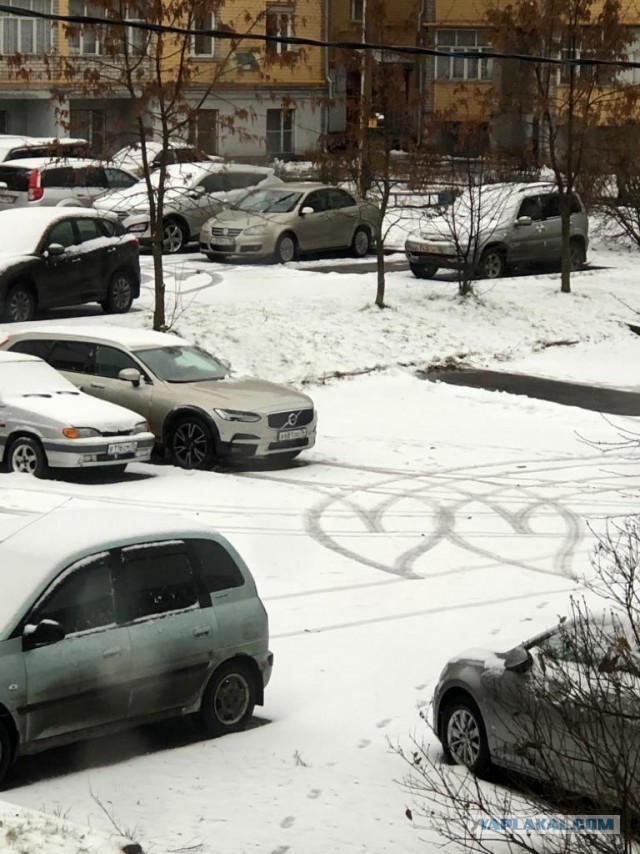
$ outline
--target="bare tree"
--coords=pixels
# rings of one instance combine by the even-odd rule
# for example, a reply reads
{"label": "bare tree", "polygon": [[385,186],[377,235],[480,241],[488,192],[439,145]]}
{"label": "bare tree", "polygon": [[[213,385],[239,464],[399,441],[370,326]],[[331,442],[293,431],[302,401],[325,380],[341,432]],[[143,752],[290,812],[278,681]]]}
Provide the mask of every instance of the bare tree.
{"label": "bare tree", "polygon": [[[497,49],[544,58],[541,62],[510,62],[502,66],[502,79],[510,81],[509,85],[502,85],[500,110],[508,114],[516,114],[515,104],[530,103],[532,127],[528,130],[529,142],[540,161],[551,168],[560,196],[560,209],[562,224],[562,258],[561,291],[569,294],[571,269],[578,266],[580,259],[570,248],[571,198],[583,169],[589,147],[601,128],[632,114],[637,97],[636,87],[624,82],[615,66],[616,61],[625,60],[633,32],[624,22],[619,0],[518,0],[506,7],[497,4],[487,12],[487,23],[493,30],[492,42]],[[567,63],[559,66],[552,62],[561,59]]]}

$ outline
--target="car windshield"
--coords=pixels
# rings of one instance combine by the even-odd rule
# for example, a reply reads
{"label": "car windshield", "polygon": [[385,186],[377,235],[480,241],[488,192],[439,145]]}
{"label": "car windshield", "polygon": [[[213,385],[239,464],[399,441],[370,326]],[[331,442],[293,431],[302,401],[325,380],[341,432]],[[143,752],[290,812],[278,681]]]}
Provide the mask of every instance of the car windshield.
{"label": "car windshield", "polygon": [[302,196],[302,192],[294,192],[283,190],[264,189],[258,190],[246,196],[235,205],[234,209],[248,212],[269,213],[285,213],[293,211],[300,200]]}
{"label": "car windshield", "polygon": [[178,383],[194,382],[224,379],[229,373],[228,368],[212,355],[198,347],[192,346],[173,345],[164,347],[146,349],[137,351],[136,355],[145,366],[160,379],[167,382]]}

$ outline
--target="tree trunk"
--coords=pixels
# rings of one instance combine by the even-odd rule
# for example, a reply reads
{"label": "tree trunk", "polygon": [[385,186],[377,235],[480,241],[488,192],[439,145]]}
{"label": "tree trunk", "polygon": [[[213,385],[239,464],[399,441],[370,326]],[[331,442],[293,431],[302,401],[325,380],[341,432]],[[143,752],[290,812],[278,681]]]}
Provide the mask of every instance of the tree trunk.
{"label": "tree trunk", "polygon": [[165,302],[165,286],[163,274],[163,260],[162,245],[154,233],[152,249],[153,255],[153,259],[154,281],[155,285],[154,290],[155,297],[154,304],[153,329],[159,331],[166,331]]}
{"label": "tree trunk", "polygon": [[382,238],[378,234],[376,241],[376,259],[377,281],[377,287],[375,304],[378,308],[382,309],[386,307],[384,302],[386,282],[385,281],[385,268],[384,247]]}
{"label": "tree trunk", "polygon": [[570,250],[570,196],[566,193],[561,193],[560,198],[561,220],[561,293],[571,293],[571,273]]}

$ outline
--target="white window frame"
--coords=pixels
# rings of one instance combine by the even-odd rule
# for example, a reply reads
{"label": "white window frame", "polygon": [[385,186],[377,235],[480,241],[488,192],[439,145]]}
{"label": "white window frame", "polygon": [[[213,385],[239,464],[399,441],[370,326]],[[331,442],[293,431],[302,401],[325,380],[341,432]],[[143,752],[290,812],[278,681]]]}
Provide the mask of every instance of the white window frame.
{"label": "white window frame", "polygon": [[[51,34],[52,30],[50,22],[40,19],[15,16],[3,11],[0,15],[0,51],[5,58],[12,56],[18,53],[25,55],[41,55],[51,51]],[[52,0],[6,0],[6,5],[47,13],[52,13]]]}
{"label": "white window frame", "polygon": [[[295,150],[295,109],[282,107],[284,108],[271,108],[267,110],[267,118],[270,113],[280,112],[279,126],[277,130],[268,130],[268,117],[267,119],[266,144],[267,154],[282,155],[294,154]],[[269,143],[277,134],[278,142],[277,150],[270,147]],[[288,134],[290,137],[290,150],[287,150],[283,142]],[[284,127],[288,119],[289,128]]]}
{"label": "white window frame", "polygon": [[[488,51],[490,46],[482,30],[462,28],[439,28],[436,32],[436,47],[439,52],[447,51],[450,56],[437,56],[436,61],[436,80],[469,81],[490,81],[492,72],[492,66],[491,59],[478,58],[465,56],[468,52],[479,53]],[[473,39],[473,44],[467,43]]]}
{"label": "white window frame", "polygon": [[[270,5],[266,10],[265,31],[267,35],[273,35],[283,37],[294,37],[294,8],[289,5]],[[294,46],[284,42],[274,41],[267,41],[265,49],[268,55],[278,54],[278,55],[290,52],[295,49]],[[276,16],[276,24],[275,33],[269,31],[268,21],[270,15]]]}
{"label": "white window frame", "polygon": [[[192,38],[191,45],[191,55],[194,57],[211,59],[215,56],[216,48],[216,40],[210,36],[199,35]],[[216,26],[216,19],[215,12],[211,11],[206,14],[203,18],[196,18],[193,23],[194,29],[214,30]],[[201,51],[198,50],[198,39],[207,40],[208,49]]]}

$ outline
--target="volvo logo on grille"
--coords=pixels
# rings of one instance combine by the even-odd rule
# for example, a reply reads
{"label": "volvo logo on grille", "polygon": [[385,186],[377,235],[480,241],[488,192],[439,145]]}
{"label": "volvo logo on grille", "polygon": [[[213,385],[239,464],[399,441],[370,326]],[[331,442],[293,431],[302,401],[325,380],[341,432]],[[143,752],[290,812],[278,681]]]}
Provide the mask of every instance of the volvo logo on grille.
{"label": "volvo logo on grille", "polygon": [[301,413],[299,412],[290,412],[284,426],[293,428],[297,425],[299,417]]}

